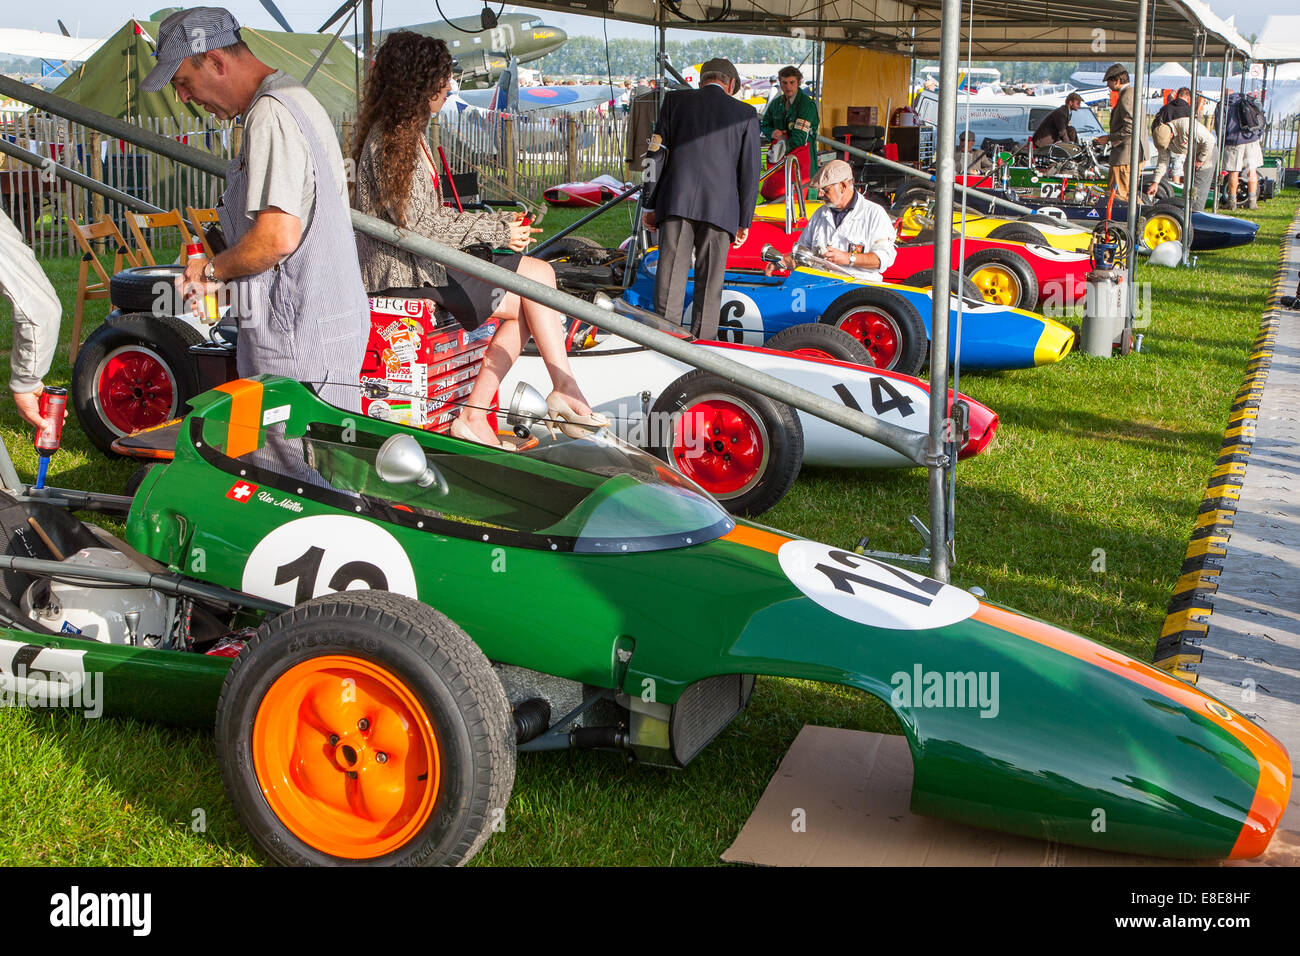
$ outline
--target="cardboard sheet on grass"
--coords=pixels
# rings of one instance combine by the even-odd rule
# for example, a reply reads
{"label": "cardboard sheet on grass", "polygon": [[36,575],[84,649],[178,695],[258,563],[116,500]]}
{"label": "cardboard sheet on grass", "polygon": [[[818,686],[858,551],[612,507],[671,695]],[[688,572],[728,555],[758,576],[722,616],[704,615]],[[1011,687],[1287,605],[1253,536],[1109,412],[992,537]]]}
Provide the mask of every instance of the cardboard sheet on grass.
{"label": "cardboard sheet on grass", "polygon": [[[912,781],[912,759],[904,737],[804,725],[735,842],[721,857],[726,862],[779,866],[1165,866],[1174,861],[1064,846],[916,815],[909,810]],[[1292,831],[1278,833],[1265,856],[1256,862],[1289,865],[1300,863],[1300,817],[1294,803],[1282,826],[1292,825]],[[805,832],[796,832],[792,826],[795,807],[804,810]]]}

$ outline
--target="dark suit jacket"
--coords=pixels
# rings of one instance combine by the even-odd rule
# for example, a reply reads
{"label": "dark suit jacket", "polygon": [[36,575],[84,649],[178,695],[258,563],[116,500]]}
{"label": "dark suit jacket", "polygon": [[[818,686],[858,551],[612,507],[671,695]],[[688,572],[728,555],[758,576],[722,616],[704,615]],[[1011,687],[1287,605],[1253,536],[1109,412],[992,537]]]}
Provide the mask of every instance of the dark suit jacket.
{"label": "dark suit jacket", "polygon": [[674,216],[710,223],[734,236],[739,228],[748,228],[752,221],[760,169],[759,117],[753,107],[728,96],[720,86],[710,83],[701,89],[670,91],[665,97],[656,131],[669,151],[647,206],[655,211],[657,223]]}

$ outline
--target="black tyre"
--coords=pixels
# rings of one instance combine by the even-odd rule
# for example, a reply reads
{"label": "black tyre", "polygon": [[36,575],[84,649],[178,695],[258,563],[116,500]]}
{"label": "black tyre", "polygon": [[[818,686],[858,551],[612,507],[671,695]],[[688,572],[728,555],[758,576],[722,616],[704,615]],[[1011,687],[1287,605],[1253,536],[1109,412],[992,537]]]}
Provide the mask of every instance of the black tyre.
{"label": "black tyre", "polygon": [[1182,241],[1185,232],[1183,210],[1172,204],[1157,204],[1141,209],[1138,227],[1139,247],[1149,250],[1166,241]]}
{"label": "black tyre", "polygon": [[988,238],[1014,242],[1031,243],[1045,246],[1049,244],[1044,234],[1037,228],[1017,221],[1004,223],[996,227],[988,233]]}
{"label": "black tyre", "polygon": [[536,258],[550,262],[571,257],[580,253],[585,253],[588,257],[598,252],[608,253],[607,249],[597,241],[584,237],[571,235],[560,239],[545,249]]}
{"label": "black tyre", "polygon": [[924,202],[934,197],[934,191],[933,186],[923,185],[909,185],[895,192],[894,200],[889,209],[891,215],[898,216],[913,202]]}
{"label": "black tyre", "polygon": [[134,497],[145,479],[149,473],[158,463],[147,463],[140,466],[130,475],[125,484],[123,489],[122,494],[129,497]]}
{"label": "black tyre", "polygon": [[130,314],[111,317],[91,333],[78,352],[72,379],[73,408],[85,434],[97,448],[110,455],[113,440],[139,429],[160,424],[182,413],[187,403],[199,390],[197,369],[188,348],[204,340],[197,330],[174,317]]}
{"label": "black tyre", "polygon": [[804,443],[801,422],[792,408],[702,370],[695,370],[670,383],[651,409],[651,452],[706,490],[733,514],[755,516],[770,508],[790,489],[801,467]]}
{"label": "black tyre", "polygon": [[875,365],[874,359],[865,345],[843,330],[816,323],[803,323],[786,328],[764,342],[764,348],[817,357],[825,357],[871,367]]}
{"label": "black tyre", "polygon": [[895,291],[883,288],[861,287],[851,290],[832,302],[818,319],[821,323],[842,329],[866,346],[878,367],[915,376],[921,369],[929,339],[921,315],[908,299]]}
{"label": "black tyre", "polygon": [[180,315],[185,311],[183,302],[175,290],[174,280],[185,271],[183,265],[166,265],[131,267],[121,271],[110,277],[110,303],[123,313],[146,313],[154,315]]}
{"label": "black tyre", "polygon": [[[958,289],[963,297],[980,304],[984,303],[984,298],[979,288],[966,276],[953,269],[951,273],[950,282],[950,294],[955,294]],[[921,288],[932,289],[933,285],[934,269],[928,269],[917,272],[900,284]]]}
{"label": "black tyre", "polygon": [[976,252],[967,257],[963,269],[975,287],[982,301],[992,304],[1031,310],[1037,307],[1040,292],[1036,274],[1028,262],[1014,250],[987,249]]}
{"label": "black tyre", "polygon": [[310,600],[264,624],[231,666],[219,699],[216,726],[217,757],[225,789],[245,829],[271,858],[284,865],[459,865],[471,859],[503,819],[515,772],[514,728],[506,696],[486,657],[462,629],[442,614],[410,598],[384,591],[345,591]]}
{"label": "black tyre", "polygon": [[1015,221],[1019,224],[1031,226],[1035,227],[1039,226],[1060,227],[1069,223],[1045,213],[1035,213],[1030,215],[1024,216]]}

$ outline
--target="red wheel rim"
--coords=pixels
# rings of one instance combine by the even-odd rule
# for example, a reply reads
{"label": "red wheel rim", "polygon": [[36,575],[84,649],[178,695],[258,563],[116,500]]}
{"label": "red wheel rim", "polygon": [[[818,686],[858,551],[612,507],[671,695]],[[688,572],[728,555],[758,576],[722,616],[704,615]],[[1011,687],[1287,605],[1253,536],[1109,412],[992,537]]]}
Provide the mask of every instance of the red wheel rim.
{"label": "red wheel rim", "polygon": [[699,398],[675,419],[671,460],[678,471],[716,497],[727,498],[743,494],[761,480],[770,454],[770,442],[760,416],[754,409],[734,396],[710,394]]}
{"label": "red wheel rim", "polygon": [[109,353],[97,366],[93,379],[93,399],[101,419],[118,435],[123,435],[167,421],[174,416],[178,403],[178,389],[176,381],[167,364],[155,351],[143,346],[125,346]]}
{"label": "red wheel rim", "polygon": [[860,341],[870,352],[878,368],[889,369],[894,366],[899,352],[902,336],[898,323],[887,313],[873,307],[854,308],[842,316],[835,325]]}

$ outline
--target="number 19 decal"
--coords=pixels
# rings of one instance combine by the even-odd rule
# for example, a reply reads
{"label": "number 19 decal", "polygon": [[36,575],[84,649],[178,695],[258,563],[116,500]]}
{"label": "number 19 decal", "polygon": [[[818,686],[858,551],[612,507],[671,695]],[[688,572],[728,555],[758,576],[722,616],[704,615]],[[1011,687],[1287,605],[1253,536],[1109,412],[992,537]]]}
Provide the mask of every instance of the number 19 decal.
{"label": "number 19 decal", "polygon": [[921,630],[946,626],[970,617],[978,607],[978,600],[969,592],[873,559],[810,541],[793,540],[782,545],[778,553],[780,566],[791,582],[810,599],[830,612],[847,619],[877,627],[902,630]]}
{"label": "number 19 decal", "polygon": [[294,606],[317,596],[337,591],[361,589],[387,590],[418,598],[412,566],[400,544],[387,530],[362,519],[339,515],[319,515],[297,519],[275,529],[254,548],[245,566],[241,588],[246,592]]}

